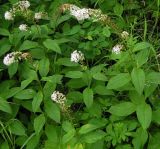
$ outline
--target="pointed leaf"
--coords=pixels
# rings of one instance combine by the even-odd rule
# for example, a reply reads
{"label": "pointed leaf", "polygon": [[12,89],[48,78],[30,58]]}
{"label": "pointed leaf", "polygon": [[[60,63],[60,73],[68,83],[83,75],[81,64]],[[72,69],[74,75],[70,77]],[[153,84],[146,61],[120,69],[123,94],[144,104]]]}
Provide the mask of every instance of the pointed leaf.
{"label": "pointed leaf", "polygon": [[131,79],[129,74],[127,73],[121,73],[111,78],[108,83],[107,86],[108,89],[117,89],[127,84],[127,82],[128,84]]}
{"label": "pointed leaf", "polygon": [[137,112],[137,117],[141,125],[142,125],[143,129],[147,129],[150,125],[152,118],[152,110],[150,106],[151,105],[149,105],[145,103],[141,104],[137,106],[136,114]]}
{"label": "pointed leaf", "polygon": [[83,92],[83,97],[85,105],[89,108],[92,106],[93,102],[93,93],[92,89],[88,88],[86,88]]}
{"label": "pointed leaf", "polygon": [[42,114],[40,115],[34,119],[34,129],[37,135],[38,134],[39,134],[43,127],[45,123],[45,119],[44,114]]}
{"label": "pointed leaf", "polygon": [[145,83],[145,74],[143,70],[139,68],[134,68],[132,71],[131,75],[132,81],[134,85],[137,92],[141,95],[143,91]]}
{"label": "pointed leaf", "polygon": [[109,110],[110,113],[114,115],[121,116],[127,116],[131,114],[136,111],[136,107],[133,103],[129,102],[125,102],[112,106],[111,107]]}

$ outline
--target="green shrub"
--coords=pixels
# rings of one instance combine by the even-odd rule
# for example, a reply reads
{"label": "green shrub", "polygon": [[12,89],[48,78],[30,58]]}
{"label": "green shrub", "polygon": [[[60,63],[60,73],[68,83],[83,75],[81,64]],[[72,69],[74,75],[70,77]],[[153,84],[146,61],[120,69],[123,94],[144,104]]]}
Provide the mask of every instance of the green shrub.
{"label": "green shrub", "polygon": [[69,1],[49,0],[37,1],[33,0],[27,1],[10,0],[8,1],[2,1],[0,7],[0,54],[1,58],[0,69],[0,77],[1,81],[0,88],[0,148],[5,149],[23,148],[30,149],[105,149],[113,148],[120,149],[140,149],[144,148],[153,149],[157,149],[160,144],[158,138],[160,134],[159,129],[160,120],[159,99],[160,69],[158,48],[159,36],[158,32],[160,28],[157,26],[159,19],[159,0],[151,1],[144,1],[128,0],[120,1],[116,0],[108,1],[89,0],[85,1]]}

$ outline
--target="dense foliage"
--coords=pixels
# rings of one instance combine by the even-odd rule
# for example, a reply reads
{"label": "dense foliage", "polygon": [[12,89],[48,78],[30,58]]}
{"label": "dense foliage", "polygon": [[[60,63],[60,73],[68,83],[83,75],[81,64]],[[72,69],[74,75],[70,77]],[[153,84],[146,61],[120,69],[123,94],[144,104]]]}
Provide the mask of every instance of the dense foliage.
{"label": "dense foliage", "polygon": [[1,59],[0,66],[0,144],[0,149],[13,149],[17,148],[24,149],[111,149],[158,149],[160,145],[160,91],[159,87],[160,81],[160,69],[159,58],[160,60],[159,45],[160,29],[158,25],[160,14],[159,10],[160,4],[160,0],[146,0],[142,1],[136,0],[37,0],[24,1],[12,0],[2,0],[0,3],[0,55]]}

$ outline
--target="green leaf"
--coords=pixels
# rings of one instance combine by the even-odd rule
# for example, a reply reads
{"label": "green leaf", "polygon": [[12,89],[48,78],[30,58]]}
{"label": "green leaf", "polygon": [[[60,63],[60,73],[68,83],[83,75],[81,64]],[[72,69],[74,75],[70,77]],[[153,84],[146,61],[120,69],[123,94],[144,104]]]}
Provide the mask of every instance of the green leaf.
{"label": "green leaf", "polygon": [[100,95],[114,95],[113,91],[106,88],[106,86],[99,85],[95,86],[94,91],[94,92]]}
{"label": "green leaf", "polygon": [[105,121],[107,120],[101,119],[103,120],[99,119],[94,119],[89,122],[89,123],[82,126],[79,131],[79,134],[85,134],[94,130],[105,126],[107,122]]}
{"label": "green leaf", "polygon": [[12,112],[12,110],[10,104],[5,100],[1,97],[0,98],[0,110],[7,113],[11,114]]}
{"label": "green leaf", "polygon": [[93,102],[93,93],[92,89],[88,88],[86,88],[83,92],[83,96],[84,102],[88,109],[89,108],[92,106]]}
{"label": "green leaf", "polygon": [[61,54],[61,50],[59,46],[55,40],[50,39],[46,39],[43,43],[46,48],[58,53]]}
{"label": "green leaf", "polygon": [[46,58],[41,59],[39,63],[39,72],[41,76],[42,77],[48,76],[47,75],[49,71],[49,67],[50,63],[48,58],[44,57]]}
{"label": "green leaf", "polygon": [[103,32],[102,32],[104,36],[109,37],[110,37],[111,33],[108,26],[107,26],[103,28]]}
{"label": "green leaf", "polygon": [[54,83],[61,84],[61,81],[63,77],[64,76],[56,74],[52,76],[42,77],[42,79],[40,80],[49,82]]}
{"label": "green leaf", "polygon": [[45,123],[45,118],[44,114],[42,114],[40,115],[34,119],[34,129],[37,135],[38,134],[39,134],[43,127]]}
{"label": "green leaf", "polygon": [[149,105],[145,103],[138,105],[136,110],[137,116],[138,119],[143,128],[143,129],[147,129],[150,125],[152,118],[152,110],[150,106],[151,105]]}
{"label": "green leaf", "polygon": [[121,4],[117,3],[116,2],[116,6],[112,9],[114,9],[114,13],[118,16],[121,16],[123,12],[123,6]]}
{"label": "green leaf", "polygon": [[148,138],[148,134],[147,131],[140,127],[141,128],[138,128],[132,141],[133,145],[134,145],[134,149],[140,149],[144,148],[144,146]]}
{"label": "green leaf", "polygon": [[11,132],[12,133],[16,135],[22,136],[25,135],[25,128],[22,123],[18,120],[12,120],[11,124],[9,125],[9,129]]}
{"label": "green leaf", "polygon": [[13,77],[14,75],[14,73],[15,75],[18,69],[18,63],[16,62],[12,64],[8,67],[8,72],[11,79]]}
{"label": "green leaf", "polygon": [[10,34],[8,30],[3,28],[0,28],[0,35],[7,36],[11,35]]}
{"label": "green leaf", "polygon": [[127,116],[131,114],[136,111],[136,107],[133,103],[129,102],[123,102],[116,105],[112,106],[111,107],[109,110],[110,113],[117,116]]}
{"label": "green leaf", "polygon": [[32,89],[25,89],[20,91],[14,96],[14,97],[18,99],[22,99],[23,100],[27,99],[31,99],[35,96],[36,92]]}
{"label": "green leaf", "polygon": [[159,142],[160,135],[159,128],[158,131],[156,131],[150,135],[148,144],[147,149],[158,149],[160,146],[160,140]]}
{"label": "green leaf", "polygon": [[121,73],[111,78],[108,83],[107,86],[108,89],[117,89],[127,84],[127,82],[128,84],[131,79],[129,74],[127,73]]}
{"label": "green leaf", "polygon": [[68,121],[64,121],[62,125],[63,131],[64,129],[67,133],[68,132],[72,129],[74,129],[73,125]]}
{"label": "green leaf", "polygon": [[145,83],[145,74],[143,70],[139,68],[134,68],[132,71],[131,75],[132,81],[134,85],[137,92],[141,95],[143,91]]}
{"label": "green leaf", "polygon": [[81,78],[83,74],[81,71],[70,71],[66,73],[65,77],[72,78]]}
{"label": "green leaf", "polygon": [[160,73],[158,72],[152,72],[148,73],[146,77],[146,81],[152,84],[160,84]]}
{"label": "green leaf", "polygon": [[52,142],[56,143],[60,140],[57,139],[59,139],[57,133],[57,127],[54,126],[56,125],[50,124],[52,125],[47,124],[45,128],[45,133],[47,137],[47,139],[52,141]]}
{"label": "green leaf", "polygon": [[64,144],[71,140],[74,136],[76,131],[73,129],[72,129],[64,135],[62,139],[62,143]]}
{"label": "green leaf", "polygon": [[21,82],[21,89],[25,89],[34,79],[32,77],[30,78],[25,80]]}
{"label": "green leaf", "polygon": [[146,49],[153,46],[149,43],[147,42],[140,42],[136,44],[133,49],[133,52],[135,52],[139,51],[143,49]]}
{"label": "green leaf", "polygon": [[32,103],[32,108],[33,112],[37,112],[40,107],[40,105],[43,99],[43,95],[41,91],[39,91],[34,97]]}
{"label": "green leaf", "polygon": [[71,62],[70,58],[59,58],[57,62],[56,63],[57,65],[70,66],[68,67],[78,66],[78,64],[74,62]]}
{"label": "green leaf", "polygon": [[58,123],[60,123],[60,110],[55,103],[52,103],[52,101],[46,101],[45,104],[45,111],[48,116],[52,119]]}
{"label": "green leaf", "polygon": [[98,141],[99,140],[103,139],[106,135],[106,133],[100,130],[92,132],[91,132],[87,134],[85,134],[84,138],[83,136],[84,142],[89,143],[93,143]]}
{"label": "green leaf", "polygon": [[39,47],[38,43],[33,41],[26,40],[26,42],[25,40],[19,49],[20,51],[32,49],[38,47]]}
{"label": "green leaf", "polygon": [[29,139],[27,143],[26,149],[35,149],[38,145],[40,140],[40,136],[38,135],[32,135],[34,134],[30,135],[33,137],[29,138],[27,139]]}
{"label": "green leaf", "polygon": [[9,149],[9,147],[8,142],[5,142],[0,145],[0,149]]}
{"label": "green leaf", "polygon": [[94,74],[93,73],[93,78],[96,80],[103,81],[107,81],[108,80],[106,76],[107,75],[102,74],[104,73],[99,72]]}
{"label": "green leaf", "polygon": [[152,121],[158,124],[159,126],[160,124],[160,109],[155,110],[157,111],[153,111],[152,116]]}
{"label": "green leaf", "polygon": [[150,51],[149,49],[146,49],[142,50],[138,53],[136,54],[135,58],[137,62],[137,64],[139,67],[146,63],[148,59]]}

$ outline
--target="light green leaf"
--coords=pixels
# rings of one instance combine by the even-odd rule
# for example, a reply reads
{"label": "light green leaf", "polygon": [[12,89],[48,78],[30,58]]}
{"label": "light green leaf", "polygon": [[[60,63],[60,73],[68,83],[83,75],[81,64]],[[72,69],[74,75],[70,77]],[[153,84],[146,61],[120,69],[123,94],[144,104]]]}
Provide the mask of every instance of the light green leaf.
{"label": "light green leaf", "polygon": [[14,73],[15,75],[18,69],[18,63],[16,62],[12,64],[8,67],[8,72],[11,79],[13,77],[14,75]]}
{"label": "light green leaf", "polygon": [[94,130],[102,127],[106,125],[107,121],[102,119],[94,119],[89,122],[89,123],[82,126],[79,131],[79,134],[85,134]]}
{"label": "light green leaf", "polygon": [[152,118],[152,110],[150,106],[151,105],[149,105],[145,103],[141,104],[137,106],[136,114],[137,112],[137,117],[141,125],[142,125],[143,129],[147,129],[150,125]]}
{"label": "light green leaf", "polygon": [[145,74],[143,70],[139,68],[134,68],[132,71],[131,75],[132,81],[134,85],[137,92],[141,95],[143,91],[145,83]]}
{"label": "light green leaf", "polygon": [[4,112],[9,113],[10,113],[11,115],[12,111],[10,104],[5,100],[1,97],[0,98],[0,110]]}
{"label": "light green leaf", "polygon": [[39,91],[34,97],[32,103],[32,108],[33,112],[37,112],[40,107],[40,105],[43,99],[43,95],[41,91]]}
{"label": "light green leaf", "polygon": [[84,102],[88,109],[89,108],[92,106],[93,102],[93,93],[92,89],[88,88],[86,88],[83,92],[83,96]]}
{"label": "light green leaf", "polygon": [[146,49],[153,46],[149,43],[147,42],[140,42],[136,44],[133,49],[133,52],[135,52],[139,51],[143,49]]}
{"label": "light green leaf", "polygon": [[22,136],[25,135],[25,128],[22,123],[18,120],[12,120],[11,124],[9,126],[9,131],[12,131],[10,132],[16,135]]}
{"label": "light green leaf", "polygon": [[43,127],[45,123],[45,118],[44,114],[42,114],[40,115],[34,119],[34,129],[37,135],[38,134],[39,134]]}
{"label": "light green leaf", "polygon": [[32,49],[38,47],[39,47],[38,43],[33,41],[26,40],[26,42],[25,40],[19,49],[20,51]]}
{"label": "light green leaf", "polygon": [[148,134],[147,131],[140,127],[141,128],[138,128],[135,134],[135,136],[132,141],[133,145],[134,145],[134,149],[140,149],[144,148],[144,144],[145,144],[148,138]]}
{"label": "light green leaf", "polygon": [[99,72],[94,74],[93,73],[93,78],[96,80],[103,81],[107,81],[108,80],[106,76],[107,75],[102,74],[104,73]]}
{"label": "light green leaf", "polygon": [[27,99],[31,99],[35,96],[36,92],[32,89],[25,89],[20,91],[14,96],[14,97],[18,99],[22,99],[23,100]]}
{"label": "light green leaf", "polygon": [[7,36],[11,35],[10,34],[8,30],[3,28],[0,28],[0,35]]}
{"label": "light green leaf", "polygon": [[136,54],[135,58],[137,62],[137,64],[139,67],[146,63],[148,59],[150,51],[149,49],[146,49],[142,50],[138,53]]}
{"label": "light green leaf", "polygon": [[93,143],[98,141],[99,140],[100,140],[106,136],[106,133],[100,130],[92,132],[91,132],[87,134],[85,134],[84,138],[83,136],[84,142],[89,143]]}
{"label": "light green leaf", "polygon": [[127,82],[128,84],[131,79],[129,74],[127,73],[121,73],[111,78],[108,83],[107,86],[108,89],[117,89],[127,84]]}
{"label": "light green leaf", "polygon": [[61,54],[61,50],[59,46],[55,40],[50,39],[46,39],[43,43],[46,48],[58,53]]}
{"label": "light green leaf", "polygon": [[116,6],[112,9],[114,9],[114,13],[118,16],[121,16],[123,12],[123,6],[121,4],[117,3],[116,2]]}
{"label": "light green leaf", "polygon": [[64,129],[67,133],[68,132],[72,129],[74,129],[74,128],[71,122],[67,121],[64,121],[62,125],[63,131]]}
{"label": "light green leaf", "polygon": [[146,81],[152,84],[160,84],[160,73],[158,72],[153,72],[155,71],[148,73],[146,77]]}
{"label": "light green leaf", "polygon": [[81,71],[70,71],[66,73],[65,77],[72,78],[81,78],[83,74]]}
{"label": "light green leaf", "polygon": [[123,102],[116,105],[112,106],[111,107],[109,110],[110,113],[117,116],[127,116],[131,114],[136,111],[136,107],[133,103],[129,102]]}
{"label": "light green leaf", "polygon": [[39,63],[39,72],[41,76],[42,77],[48,76],[47,75],[49,71],[49,67],[50,63],[48,58],[44,57],[46,58],[41,59]]}
{"label": "light green leaf", "polygon": [[71,140],[74,136],[76,131],[74,130],[76,129],[72,129],[64,135],[62,139],[62,143],[64,144]]}

